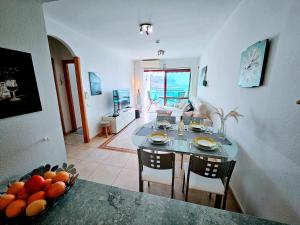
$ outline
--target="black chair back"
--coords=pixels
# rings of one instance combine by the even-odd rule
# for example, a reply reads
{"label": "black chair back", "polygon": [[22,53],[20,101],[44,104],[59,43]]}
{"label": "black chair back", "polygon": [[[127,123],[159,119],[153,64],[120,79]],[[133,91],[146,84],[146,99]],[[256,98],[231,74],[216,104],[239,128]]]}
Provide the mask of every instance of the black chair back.
{"label": "black chair back", "polygon": [[139,165],[144,166],[155,169],[162,169],[160,170],[167,169],[174,169],[175,157],[174,153],[163,153],[163,154],[152,152],[145,151],[141,150],[138,150],[138,153]]}
{"label": "black chair back", "polygon": [[[192,155],[190,158],[188,173],[187,178],[186,196],[185,199],[187,202],[188,196],[189,182],[190,176],[190,172],[192,172],[201,176],[209,178],[217,179],[221,179],[225,187],[223,202],[222,208],[225,209],[226,207],[226,202],[229,184],[234,167],[236,162],[232,160],[233,161],[226,161],[216,162],[208,161],[206,160]],[[215,202],[215,207],[220,208],[222,196],[217,194]]]}
{"label": "black chair back", "polygon": [[195,156],[191,156],[190,159],[189,167],[189,171],[193,172],[201,176],[218,179],[219,178],[223,179],[226,178],[229,180],[232,174],[235,165],[235,161],[225,161],[217,162],[207,161],[198,157]]}
{"label": "black chair back", "polygon": [[[141,149],[138,149],[139,170],[139,191],[143,193],[143,182],[142,178],[143,166],[149,167],[149,168],[161,170],[172,169],[172,175],[171,194],[171,198],[175,197],[174,196],[174,187],[175,167],[175,154],[173,153],[156,153],[156,151],[151,152],[145,151]],[[148,185],[149,187],[149,183],[148,181]]]}

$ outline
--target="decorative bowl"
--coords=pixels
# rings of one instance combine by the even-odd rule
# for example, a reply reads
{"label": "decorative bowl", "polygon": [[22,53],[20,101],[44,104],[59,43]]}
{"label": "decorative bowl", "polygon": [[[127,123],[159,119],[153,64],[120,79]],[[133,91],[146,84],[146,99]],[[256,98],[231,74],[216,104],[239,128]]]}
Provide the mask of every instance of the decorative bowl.
{"label": "decorative bowl", "polygon": [[[36,215],[32,216],[27,216],[25,212],[25,207],[21,213],[16,216],[12,218],[8,218],[6,215],[5,210],[0,211],[0,225],[5,224],[27,224],[26,221],[31,221],[35,219],[49,210],[47,209],[54,207],[69,191],[73,186],[75,182],[79,175],[76,170],[74,164],[67,165],[67,163],[63,163],[61,167],[57,165],[52,167],[49,163],[44,166],[41,166],[22,176],[19,180],[11,179],[8,183],[6,191],[0,190],[0,197],[7,192],[9,187],[15,182],[20,181],[25,183],[24,188],[26,190],[26,182],[30,179],[35,175],[39,175],[43,178],[45,173],[51,171],[56,173],[54,174],[60,173],[58,172],[64,171],[69,175],[67,179],[64,183],[65,183],[65,187],[62,193],[58,197],[54,198],[49,198],[45,195],[44,199],[47,203],[45,207],[41,212]],[[28,198],[22,199],[28,203],[29,196],[35,193],[28,194]],[[59,181],[52,181],[51,179],[50,186]],[[15,200],[19,199],[18,193],[15,194]],[[41,191],[47,192],[47,190],[43,188]],[[26,207],[29,205],[31,204],[27,204]]]}

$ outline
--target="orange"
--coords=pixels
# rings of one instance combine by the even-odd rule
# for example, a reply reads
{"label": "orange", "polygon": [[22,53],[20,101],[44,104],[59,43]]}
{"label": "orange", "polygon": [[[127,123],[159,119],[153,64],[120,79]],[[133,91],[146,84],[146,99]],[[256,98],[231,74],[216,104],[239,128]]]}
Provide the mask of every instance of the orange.
{"label": "orange", "polygon": [[2,194],[4,195],[0,196],[0,211],[5,209],[11,202],[15,200],[15,196],[11,194]]}
{"label": "orange", "polygon": [[69,173],[65,171],[61,171],[57,173],[53,179],[54,182],[61,181],[66,183],[69,179]]}
{"label": "orange", "polygon": [[63,194],[64,194],[66,186],[64,182],[60,181],[57,182],[52,184],[51,185],[48,189],[46,194],[48,198],[54,199],[58,197]]}
{"label": "orange", "polygon": [[56,173],[57,172],[52,171],[48,171],[44,173],[44,178],[47,179],[53,179],[55,177]]}
{"label": "orange", "polygon": [[44,190],[47,191],[49,187],[50,187],[52,183],[52,179],[47,179],[45,180],[46,184]]}
{"label": "orange", "polygon": [[26,215],[29,216],[35,216],[39,214],[44,210],[45,210],[47,203],[45,200],[37,200],[35,201],[34,201],[30,204],[27,206],[26,211]]}
{"label": "orange", "polygon": [[15,195],[24,188],[24,184],[26,183],[20,181],[19,182],[15,182],[10,185],[6,193],[9,194],[13,194]]}
{"label": "orange", "polygon": [[26,200],[28,198],[29,194],[24,187],[19,193],[18,191],[17,198],[18,199]]}
{"label": "orange", "polygon": [[17,216],[21,214],[22,212],[26,207],[26,202],[23,200],[19,200],[21,199],[17,200],[16,200],[10,203],[6,209],[6,215],[8,218],[12,218]]}
{"label": "orange", "polygon": [[38,200],[45,199],[45,197],[46,193],[43,191],[39,191],[35,193],[30,196],[29,197],[27,201],[28,205],[29,204],[34,201]]}

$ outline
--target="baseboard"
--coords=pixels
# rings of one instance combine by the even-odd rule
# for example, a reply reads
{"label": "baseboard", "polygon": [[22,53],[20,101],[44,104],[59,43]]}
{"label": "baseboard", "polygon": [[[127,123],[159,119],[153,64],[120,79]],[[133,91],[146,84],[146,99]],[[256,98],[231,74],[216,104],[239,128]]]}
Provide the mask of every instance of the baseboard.
{"label": "baseboard", "polygon": [[236,201],[239,208],[239,211],[243,213],[244,214],[245,214],[245,210],[242,206],[239,200],[236,196],[231,186],[232,185],[229,185],[229,189],[230,189],[234,199]]}

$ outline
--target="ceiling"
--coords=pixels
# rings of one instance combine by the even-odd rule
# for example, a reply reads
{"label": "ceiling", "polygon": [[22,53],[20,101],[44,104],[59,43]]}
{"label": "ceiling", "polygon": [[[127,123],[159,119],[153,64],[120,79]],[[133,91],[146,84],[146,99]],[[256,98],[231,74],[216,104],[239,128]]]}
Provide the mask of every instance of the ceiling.
{"label": "ceiling", "polygon": [[[177,58],[194,57],[199,56],[205,47],[221,27],[237,6],[240,0],[61,0],[59,1],[49,2],[44,4],[45,19],[49,17],[93,39],[100,44],[111,48],[126,54],[133,59],[138,59],[157,58],[157,50],[162,49],[166,51],[164,58]],[[139,24],[143,22],[151,22],[153,25],[153,33],[149,36],[139,35]],[[154,43],[157,39],[161,40],[159,44]]]}

